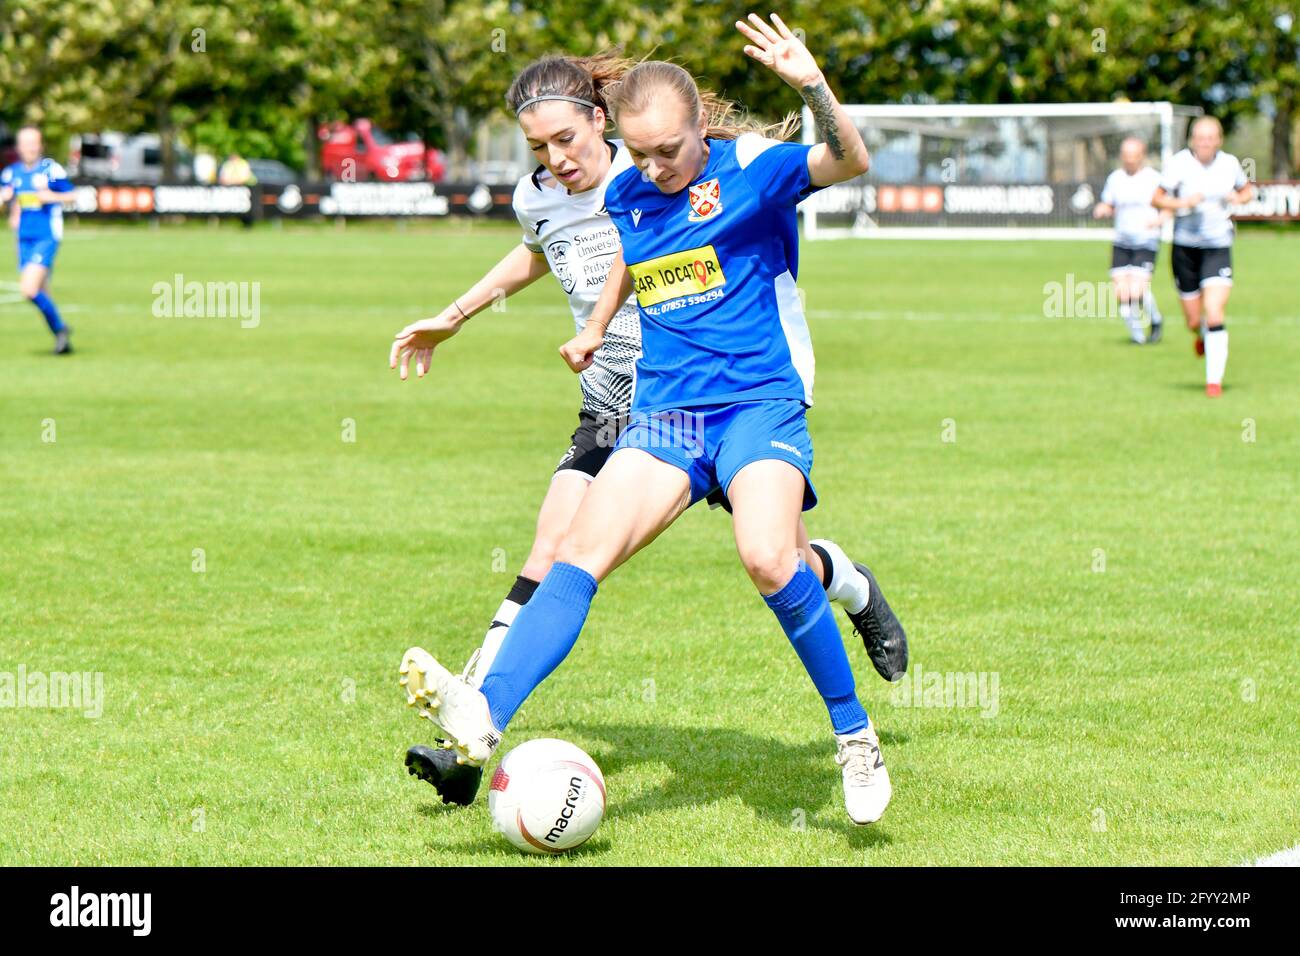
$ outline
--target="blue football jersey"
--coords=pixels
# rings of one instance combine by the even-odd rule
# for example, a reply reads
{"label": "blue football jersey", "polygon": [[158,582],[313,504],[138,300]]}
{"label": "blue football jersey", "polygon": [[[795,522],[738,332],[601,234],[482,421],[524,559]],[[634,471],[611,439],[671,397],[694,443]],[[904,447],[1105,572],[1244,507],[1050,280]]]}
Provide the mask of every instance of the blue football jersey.
{"label": "blue football jersey", "polygon": [[21,211],[18,233],[19,240],[61,240],[63,206],[58,203],[42,204],[36,194],[44,188],[54,192],[69,192],[74,188],[62,165],[44,156],[30,169],[21,162],[13,163],[0,172],[0,188],[10,187],[14,190],[13,202],[17,203]]}
{"label": "blue football jersey", "polygon": [[770,399],[795,399],[811,406],[814,365],[810,336],[796,286],[798,247],[796,204],[813,191],[806,162],[810,147],[746,134],[735,140],[708,139],[710,154],[703,172],[683,191],[665,195],[636,168],[621,173],[606,190],[606,207],[619,232],[641,315],[643,353],[637,364],[631,409],[648,412],[682,407]]}

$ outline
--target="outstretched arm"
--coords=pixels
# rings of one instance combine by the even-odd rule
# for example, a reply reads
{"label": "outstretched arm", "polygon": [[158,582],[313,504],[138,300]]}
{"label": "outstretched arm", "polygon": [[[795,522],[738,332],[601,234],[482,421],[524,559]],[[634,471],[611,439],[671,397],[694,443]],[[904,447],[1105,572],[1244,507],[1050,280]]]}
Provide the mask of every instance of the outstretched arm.
{"label": "outstretched arm", "polygon": [[744,47],[745,53],[770,69],[798,92],[810,110],[823,141],[811,148],[808,157],[810,183],[819,187],[846,181],[868,171],[870,160],[868,150],[857,128],[831,90],[812,54],[774,12],[770,24],[751,12],[748,24],[737,20],[736,27],[751,42]]}
{"label": "outstretched arm", "polygon": [[410,359],[415,357],[417,377],[423,377],[429,367],[434,349],[457,332],[466,321],[498,299],[508,297],[531,284],[550,270],[545,257],[520,243],[494,266],[477,282],[454,300],[436,316],[410,324],[397,333],[390,351],[390,368],[400,368],[399,374],[402,381],[408,377]]}
{"label": "outstretched arm", "polygon": [[455,299],[455,303],[468,319],[499,299],[508,297],[523,289],[548,273],[549,267],[544,255],[529,249],[521,242],[487,272],[480,280]]}

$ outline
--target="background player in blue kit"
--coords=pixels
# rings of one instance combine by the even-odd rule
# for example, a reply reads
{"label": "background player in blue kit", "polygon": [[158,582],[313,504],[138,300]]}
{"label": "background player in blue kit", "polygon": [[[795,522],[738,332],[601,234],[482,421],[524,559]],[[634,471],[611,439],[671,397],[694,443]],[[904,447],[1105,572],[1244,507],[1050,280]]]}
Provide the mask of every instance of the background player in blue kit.
{"label": "background player in blue kit", "polygon": [[73,186],[62,166],[42,154],[43,146],[41,132],[33,127],[25,127],[17,133],[17,148],[20,160],[0,171],[0,202],[10,204],[10,223],[17,233],[21,293],[39,309],[56,340],[55,354],[71,353],[70,332],[48,292],[48,281],[62,236],[63,203],[71,201]]}
{"label": "background player in blue kit", "polygon": [[[817,503],[810,477],[813,450],[804,418],[812,391],[813,351],[795,284],[798,246],[795,205],[813,190],[860,175],[868,168],[867,148],[807,49],[774,14],[770,25],[754,16],[737,28],[752,42],[744,50],[801,93],[825,141],[810,147],[715,129],[689,73],[671,63],[642,62],[606,95],[636,168],[621,173],[606,190],[606,206],[624,247],[583,333],[562,350],[575,369],[588,362],[603,340],[603,329],[634,287],[642,319],[643,356],[637,361],[630,423],[584,498],[551,569],[515,622],[479,690],[466,685],[425,651],[409,650],[404,666],[407,682],[455,749],[471,764],[485,764],[523,700],[566,657],[581,630],[599,582],[664,530],[692,504],[720,487],[733,505],[735,542],[744,567],[787,635],[830,714],[849,817],[859,825],[880,820],[893,793],[876,734],[856,694],[854,677],[822,584],[797,554],[800,513]],[[882,629],[899,626],[873,579],[868,609]],[[780,695],[750,706],[780,706]]]}

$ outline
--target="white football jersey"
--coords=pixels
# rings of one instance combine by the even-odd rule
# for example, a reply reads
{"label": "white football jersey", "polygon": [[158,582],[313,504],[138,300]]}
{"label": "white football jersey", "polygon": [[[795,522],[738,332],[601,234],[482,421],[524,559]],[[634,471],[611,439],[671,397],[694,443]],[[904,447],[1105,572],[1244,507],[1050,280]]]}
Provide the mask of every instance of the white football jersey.
{"label": "white football jersey", "polygon": [[[614,258],[622,250],[618,232],[605,209],[605,191],[610,181],[633,164],[621,141],[607,141],[611,154],[611,166],[600,185],[583,193],[571,194],[542,167],[517,183],[512,205],[523,232],[523,243],[531,250],[544,254],[555,278],[568,296],[576,330],[581,332],[596,305]],[[598,415],[625,414],[630,403],[635,363],[641,352],[640,322],[634,295],[630,297],[609,323],[602,347],[595,353],[593,364],[580,375],[584,409]]]}
{"label": "white football jersey", "polygon": [[1189,149],[1185,148],[1173,156],[1161,176],[1160,185],[1169,195],[1182,198],[1200,193],[1204,198],[1195,208],[1176,211],[1173,242],[1177,245],[1204,248],[1219,248],[1231,246],[1235,232],[1227,196],[1246,185],[1248,180],[1238,158],[1221,150],[1208,165],[1202,164]]}
{"label": "white football jersey", "polygon": [[1160,173],[1148,166],[1144,166],[1131,176],[1122,168],[1114,170],[1106,180],[1100,200],[1114,208],[1115,245],[1138,249],[1155,249],[1159,247],[1160,233],[1158,222],[1159,211],[1150,203],[1160,181]]}

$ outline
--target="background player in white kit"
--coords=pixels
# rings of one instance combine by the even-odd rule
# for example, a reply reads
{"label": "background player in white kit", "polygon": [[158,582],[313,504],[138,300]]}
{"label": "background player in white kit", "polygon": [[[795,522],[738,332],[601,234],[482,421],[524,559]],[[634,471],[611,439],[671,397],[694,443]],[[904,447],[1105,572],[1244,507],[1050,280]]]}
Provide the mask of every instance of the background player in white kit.
{"label": "background player in white kit", "polygon": [[[1159,184],[1159,172],[1146,164],[1147,150],[1144,141],[1131,136],[1122,142],[1120,149],[1121,168],[1114,170],[1107,178],[1099,202],[1094,209],[1095,218],[1115,217],[1114,237],[1110,275],[1118,301],[1121,317],[1125,320],[1132,341],[1138,344],[1159,342],[1163,322],[1150,285],[1160,242],[1160,227],[1169,214],[1153,210],[1151,200]],[[1148,331],[1143,320],[1144,308],[1149,316],[1150,324]]]}
{"label": "background player in white kit", "polygon": [[1220,396],[1229,351],[1225,314],[1233,280],[1231,249],[1235,232],[1230,206],[1249,201],[1255,191],[1236,156],[1221,151],[1223,135],[1219,120],[1209,116],[1197,119],[1193,124],[1188,147],[1175,154],[1163,172],[1152,202],[1156,208],[1175,211],[1172,259],[1173,274],[1188,328],[1196,334],[1195,351],[1205,356],[1206,394],[1210,397]]}
{"label": "background player in white kit", "polygon": [[[516,186],[512,204],[524,235],[521,243],[436,317],[413,323],[396,334],[389,361],[405,380],[413,358],[418,378],[427,373],[434,349],[457,331],[465,321],[503,296],[510,296],[551,272],[567,295],[577,333],[585,328],[621,246],[619,234],[604,207],[605,186],[634,164],[621,142],[605,140],[606,112],[601,90],[621,78],[633,62],[607,53],[593,57],[545,57],[521,71],[506,97],[540,166]],[[641,355],[640,319],[634,296],[613,316],[591,366],[581,373],[582,406],[569,449],[559,463],[539,511],[533,547],[510,592],[497,610],[482,645],[466,666],[461,678],[476,688],[487,673],[515,617],[549,571],[558,548],[593,479],[611,453],[626,422],[631,399],[635,359]],[[908,666],[905,635],[865,571],[831,540],[810,541],[801,521],[798,548],[812,571],[821,577],[828,599],[839,602],[860,635],[875,668],[887,681],[900,678]],[[452,750],[415,745],[406,754],[409,771],[433,785],[446,802],[468,806],[478,790],[482,769],[457,763]],[[728,116],[731,107],[705,91],[702,95],[710,112]],[[729,508],[724,496],[715,492],[709,503]],[[881,628],[878,614],[891,617],[893,628]]]}

